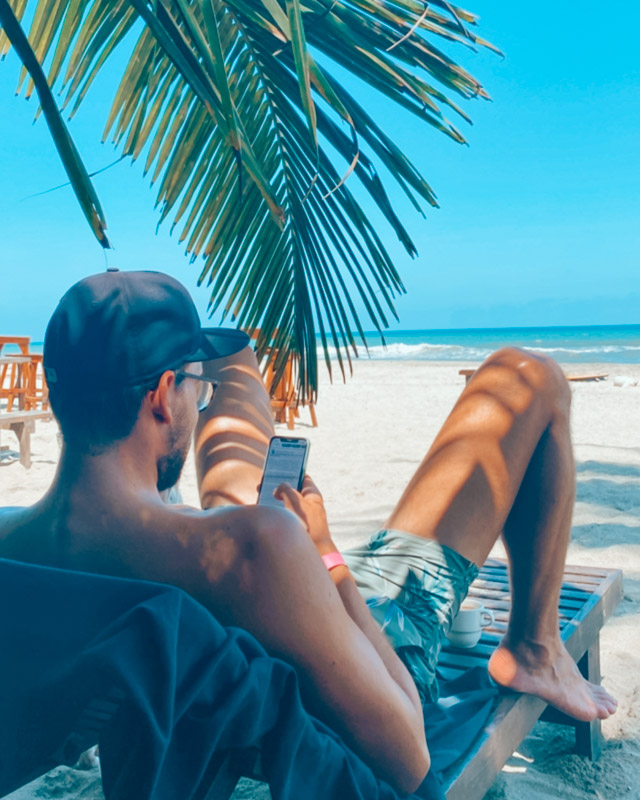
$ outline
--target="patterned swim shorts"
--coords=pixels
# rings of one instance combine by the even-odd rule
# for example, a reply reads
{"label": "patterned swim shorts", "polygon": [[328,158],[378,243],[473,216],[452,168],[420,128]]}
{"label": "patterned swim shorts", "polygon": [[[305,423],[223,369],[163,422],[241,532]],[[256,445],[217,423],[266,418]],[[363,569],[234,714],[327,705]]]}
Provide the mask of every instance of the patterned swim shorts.
{"label": "patterned swim shorts", "polygon": [[442,643],[450,628],[452,621],[478,572],[476,565],[453,550],[435,541],[397,530],[386,529],[375,533],[365,545],[345,551],[343,555],[372,614],[412,676],[423,703],[437,700],[436,665]]}

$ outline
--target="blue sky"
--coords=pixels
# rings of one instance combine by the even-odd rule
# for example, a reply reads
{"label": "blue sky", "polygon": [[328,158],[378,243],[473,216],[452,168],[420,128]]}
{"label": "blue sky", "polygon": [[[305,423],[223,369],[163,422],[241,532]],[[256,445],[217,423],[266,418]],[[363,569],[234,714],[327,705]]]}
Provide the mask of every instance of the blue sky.
{"label": "blue sky", "polygon": [[[479,33],[501,47],[507,58],[456,50],[454,56],[485,84],[494,102],[473,101],[463,105],[474,121],[473,128],[460,123],[471,147],[462,147],[418,124],[409,114],[397,113],[367,90],[365,100],[417,164],[436,191],[441,207],[421,219],[396,191],[391,193],[418,247],[419,259],[408,259],[389,230],[381,230],[409,293],[397,302],[401,328],[640,323],[639,251],[640,237],[640,69],[635,31],[640,20],[640,7],[614,0],[607,5],[541,2],[534,6],[486,0],[475,0],[467,6],[482,17]],[[41,338],[46,321],[60,295],[75,280],[105,267],[105,256],[94,241],[69,189],[29,198],[66,180],[43,121],[32,124],[35,102],[13,97],[19,67],[11,55],[0,67],[0,329]],[[186,282],[204,316],[208,294],[195,286],[199,265],[191,265],[166,225],[155,235],[154,191],[141,176],[141,167],[122,163],[95,179],[116,250],[108,256],[109,263],[124,268],[154,268],[166,271]],[[104,167],[117,156],[111,145],[98,144],[111,97],[106,76],[70,127],[90,171]]]}

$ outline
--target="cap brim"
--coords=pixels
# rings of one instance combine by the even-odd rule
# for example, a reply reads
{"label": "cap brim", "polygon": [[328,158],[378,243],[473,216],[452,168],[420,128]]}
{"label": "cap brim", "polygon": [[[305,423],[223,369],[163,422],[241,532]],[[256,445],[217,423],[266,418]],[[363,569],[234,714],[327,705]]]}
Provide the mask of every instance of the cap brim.
{"label": "cap brim", "polygon": [[244,332],[239,330],[228,328],[211,328],[207,329],[202,329],[202,337],[199,348],[187,358],[189,362],[206,361],[232,355],[245,348],[250,342],[250,337]]}

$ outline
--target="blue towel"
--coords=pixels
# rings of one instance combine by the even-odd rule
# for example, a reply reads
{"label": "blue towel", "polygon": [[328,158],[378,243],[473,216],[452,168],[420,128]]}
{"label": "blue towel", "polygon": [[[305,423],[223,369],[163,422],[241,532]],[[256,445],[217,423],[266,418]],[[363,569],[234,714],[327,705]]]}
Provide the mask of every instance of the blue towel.
{"label": "blue towel", "polygon": [[[130,581],[0,560],[0,797],[59,763],[73,765],[82,751],[99,740],[104,792],[107,800],[188,800],[196,794],[214,754],[260,746],[264,773],[275,800],[392,800],[398,795],[345,747],[337,735],[306,712],[301,703],[295,672],[288,664],[268,656],[254,638],[242,630],[223,628],[201,605],[176,588],[140,581]],[[434,787],[430,800],[443,797],[433,777]]]}
{"label": "blue towel", "polygon": [[437,703],[425,705],[423,709],[426,735],[432,759],[432,770],[440,776],[461,757],[465,754],[484,727],[498,697],[499,689],[488,673],[486,667],[475,667],[469,669],[455,679],[439,679],[440,695]]}

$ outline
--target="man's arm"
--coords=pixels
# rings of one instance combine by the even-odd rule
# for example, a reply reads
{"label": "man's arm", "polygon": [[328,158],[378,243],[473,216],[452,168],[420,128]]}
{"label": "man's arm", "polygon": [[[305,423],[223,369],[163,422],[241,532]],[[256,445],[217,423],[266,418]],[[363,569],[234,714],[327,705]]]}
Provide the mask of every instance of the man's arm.
{"label": "man's arm", "polygon": [[[209,609],[224,624],[242,627],[254,634],[268,650],[297,666],[303,691],[326,720],[380,777],[402,792],[412,792],[428,772],[429,760],[421,709],[411,679],[378,630],[368,631],[377,642],[375,646],[347,611],[343,597],[366,629],[368,611],[348,579],[337,591],[310,538],[297,519],[287,511],[256,506],[224,509],[197,516],[188,535],[150,553],[154,579],[179,584]],[[176,518],[176,525],[184,524],[184,516]]]}
{"label": "man's arm", "polygon": [[[332,569],[329,574],[339,594],[347,613],[375,648],[391,677],[407,695],[422,719],[420,698],[413,680],[373,618],[360,593],[349,569],[345,566],[339,566]],[[310,477],[306,475],[302,491],[298,492],[284,483],[276,490],[276,494],[300,520],[314,544],[320,556],[339,551],[331,537],[321,494]]]}
{"label": "man's arm", "polygon": [[[234,558],[221,569],[220,563],[209,570],[217,585],[207,587],[201,601],[220,616],[223,606],[231,615],[225,619],[250,630],[266,645],[298,666],[309,695],[319,702],[324,716],[379,774],[404,791],[413,789],[426,773],[429,763],[420,703],[413,681],[372,618],[347,569],[332,569],[331,580],[304,530],[293,520],[294,532],[282,521],[274,531],[270,511],[255,507],[237,511],[234,518],[250,516],[255,538],[262,543],[258,549],[271,564],[255,574],[243,559]],[[274,432],[270,402],[253,352],[248,348],[234,356],[205,364],[205,373],[222,381],[196,432],[196,458],[202,507],[255,504],[269,440]],[[248,597],[240,604],[234,576],[236,570],[253,573]],[[283,537],[293,537],[296,551],[304,539],[304,564],[297,564]],[[307,583],[299,576],[308,569],[315,577]],[[320,497],[321,526],[327,523]],[[319,546],[336,550],[329,538]],[[242,525],[237,521],[231,526],[235,537]],[[303,500],[313,505],[313,497]]]}

